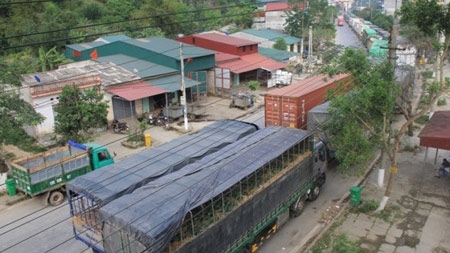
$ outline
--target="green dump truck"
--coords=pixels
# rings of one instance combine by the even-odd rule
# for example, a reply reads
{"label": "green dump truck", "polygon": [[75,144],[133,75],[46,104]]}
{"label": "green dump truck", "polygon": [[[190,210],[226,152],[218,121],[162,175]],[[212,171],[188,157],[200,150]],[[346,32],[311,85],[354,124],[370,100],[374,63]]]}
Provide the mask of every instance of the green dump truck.
{"label": "green dump truck", "polygon": [[12,174],[16,189],[32,197],[39,195],[44,195],[43,201],[45,205],[59,205],[64,201],[65,183],[79,176],[113,163],[114,159],[110,154],[106,147],[91,143],[81,144],[69,141],[67,146],[52,149],[35,155],[14,160],[11,164]]}

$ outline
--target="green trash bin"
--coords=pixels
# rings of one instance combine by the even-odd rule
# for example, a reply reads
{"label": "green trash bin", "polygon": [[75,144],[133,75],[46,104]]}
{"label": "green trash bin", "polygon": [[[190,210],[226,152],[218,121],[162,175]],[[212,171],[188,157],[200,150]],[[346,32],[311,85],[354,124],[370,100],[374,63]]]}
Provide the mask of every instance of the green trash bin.
{"label": "green trash bin", "polygon": [[8,195],[11,196],[15,196],[16,194],[15,180],[11,178],[7,178],[9,179],[6,179],[5,183],[7,188]]}
{"label": "green trash bin", "polygon": [[354,206],[356,206],[360,204],[361,200],[361,190],[362,188],[358,186],[354,186],[350,188],[351,200],[351,204]]}

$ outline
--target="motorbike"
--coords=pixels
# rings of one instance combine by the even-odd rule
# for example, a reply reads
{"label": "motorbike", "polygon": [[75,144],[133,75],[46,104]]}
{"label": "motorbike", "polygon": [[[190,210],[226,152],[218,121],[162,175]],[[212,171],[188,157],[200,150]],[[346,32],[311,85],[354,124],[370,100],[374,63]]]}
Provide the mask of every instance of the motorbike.
{"label": "motorbike", "polygon": [[156,118],[151,114],[149,116],[148,123],[151,125],[158,126],[162,126],[167,129],[169,128],[169,120],[167,116],[164,116],[164,114],[160,112]]}
{"label": "motorbike", "polygon": [[111,124],[111,128],[114,132],[115,133],[127,132],[129,129],[129,128],[126,122],[119,122],[119,121],[114,119]]}

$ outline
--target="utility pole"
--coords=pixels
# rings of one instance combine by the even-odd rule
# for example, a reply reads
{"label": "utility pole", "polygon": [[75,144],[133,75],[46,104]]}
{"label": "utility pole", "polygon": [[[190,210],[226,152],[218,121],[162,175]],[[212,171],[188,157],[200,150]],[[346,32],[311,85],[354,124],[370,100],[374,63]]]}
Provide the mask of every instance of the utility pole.
{"label": "utility pole", "polygon": [[308,45],[309,43],[308,58],[308,72],[312,72],[312,49],[313,51],[312,44],[312,26],[309,26],[309,41]]}
{"label": "utility pole", "polygon": [[[390,40],[388,48],[388,54],[389,60],[393,67],[393,73],[395,77],[395,69],[397,58],[396,50],[403,50],[397,47],[397,37],[399,30],[399,23],[397,15],[394,14],[394,18],[390,36]],[[385,193],[381,201],[377,211],[384,210],[384,209],[391,194],[392,186],[396,175],[398,170],[398,167],[395,153],[393,153],[392,159],[390,164],[389,175],[388,183],[386,187]],[[378,182],[379,186],[383,185],[385,171],[383,165],[384,167],[384,153],[389,151],[387,150],[382,150],[381,157],[381,164],[378,175]],[[392,132],[392,123],[389,123],[388,127],[390,132]],[[395,10],[397,7],[397,0],[395,4]],[[392,133],[388,133],[388,137],[390,137]],[[393,148],[393,152],[396,150]],[[390,142],[390,140],[387,141]]]}
{"label": "utility pole", "polygon": [[188,129],[188,123],[187,112],[186,93],[185,83],[184,68],[183,48],[183,43],[180,42],[180,57],[181,77],[181,85],[182,95],[180,99],[180,103],[183,107],[184,117],[184,122],[185,130],[187,133]]}

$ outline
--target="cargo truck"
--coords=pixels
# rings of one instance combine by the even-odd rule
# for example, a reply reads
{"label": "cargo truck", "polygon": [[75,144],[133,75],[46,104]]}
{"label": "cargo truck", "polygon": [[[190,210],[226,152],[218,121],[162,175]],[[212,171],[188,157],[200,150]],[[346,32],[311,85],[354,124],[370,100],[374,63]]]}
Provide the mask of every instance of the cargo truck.
{"label": "cargo truck", "polygon": [[126,194],[104,206],[100,210],[100,223],[103,239],[97,246],[106,252],[256,252],[261,243],[291,218],[299,216],[304,209],[307,200],[315,200],[319,196],[321,187],[325,182],[327,159],[322,143],[315,141],[312,132],[298,129],[272,126],[259,130],[220,150],[180,169],[175,172],[153,181],[130,194]]}
{"label": "cargo truck", "polygon": [[16,189],[32,197],[39,195],[44,195],[43,201],[45,205],[58,205],[62,203],[64,199],[65,187],[67,182],[77,177],[115,162],[107,148],[96,144],[90,143],[84,145],[69,141],[66,146],[52,149],[32,156],[20,158],[11,162],[12,176],[14,180]]}
{"label": "cargo truck", "polygon": [[338,18],[337,25],[340,26],[344,26],[344,17],[342,16],[338,16]]}
{"label": "cargo truck", "polygon": [[234,120],[223,120],[212,123],[195,133],[184,135],[162,145],[149,149],[128,157],[113,165],[104,171],[98,171],[79,177],[68,184],[67,189],[70,209],[75,237],[96,251],[103,251],[101,243],[103,241],[101,224],[98,217],[100,208],[123,195],[130,194],[144,185],[161,177],[169,175],[186,165],[194,162],[211,153],[217,152],[228,145],[258,130],[255,124]]}

